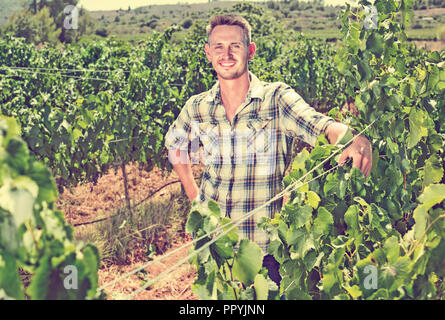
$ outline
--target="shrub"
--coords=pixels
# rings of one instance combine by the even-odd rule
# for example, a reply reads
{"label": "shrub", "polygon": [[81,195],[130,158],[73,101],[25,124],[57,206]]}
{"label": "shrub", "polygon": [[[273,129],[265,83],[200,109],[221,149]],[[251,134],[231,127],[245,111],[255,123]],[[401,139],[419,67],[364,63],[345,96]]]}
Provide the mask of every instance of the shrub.
{"label": "shrub", "polygon": [[107,37],[108,35],[108,30],[105,28],[100,28],[96,30],[95,33],[97,35],[103,37]]}
{"label": "shrub", "polygon": [[185,29],[187,29],[191,27],[193,23],[192,19],[187,19],[182,23],[182,27]]}

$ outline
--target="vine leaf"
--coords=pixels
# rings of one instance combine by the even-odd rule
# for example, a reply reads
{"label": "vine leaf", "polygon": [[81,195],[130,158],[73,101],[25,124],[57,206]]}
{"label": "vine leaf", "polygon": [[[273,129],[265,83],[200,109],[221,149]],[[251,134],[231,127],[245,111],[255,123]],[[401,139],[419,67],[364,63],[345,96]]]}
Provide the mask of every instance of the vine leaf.
{"label": "vine leaf", "polygon": [[406,147],[410,148],[414,147],[421,139],[423,137],[428,135],[428,130],[426,126],[424,126],[425,119],[426,117],[425,113],[421,110],[417,110],[413,108],[411,112],[410,111],[409,119],[410,131],[408,137],[408,146]]}
{"label": "vine leaf", "polygon": [[261,249],[257,244],[246,239],[242,239],[240,243],[240,247],[235,259],[232,270],[234,278],[240,280],[243,284],[247,285],[251,285],[254,281],[256,276],[262,267],[263,253]]}
{"label": "vine leaf", "polygon": [[202,226],[203,222],[203,218],[199,212],[195,210],[194,210],[190,212],[188,219],[186,223],[186,232],[191,233],[195,232],[196,231]]}
{"label": "vine leaf", "polygon": [[327,210],[323,207],[320,207],[317,212],[317,216],[314,220],[313,228],[315,237],[317,238],[322,235],[328,235],[330,231],[334,222],[332,214]]}
{"label": "vine leaf", "polygon": [[267,280],[266,279],[262,274],[257,274],[255,277],[254,282],[254,286],[257,300],[267,300],[268,296],[269,289]]}
{"label": "vine leaf", "polygon": [[442,166],[442,162],[437,154],[433,154],[425,163],[425,168],[424,172],[425,172],[423,184],[425,186],[427,186],[433,183],[437,183],[441,181],[444,174],[444,170]]}
{"label": "vine leaf", "polygon": [[427,211],[436,204],[440,203],[441,202],[445,199],[445,184],[433,184],[425,188],[424,192],[418,197],[419,201],[421,201],[422,202],[425,209]]}
{"label": "vine leaf", "polygon": [[383,38],[380,34],[373,32],[368,38],[366,44],[367,50],[375,54],[376,57],[380,57],[382,55],[384,47],[384,42]]}
{"label": "vine leaf", "polygon": [[6,252],[2,252],[0,249],[0,289],[0,301],[2,298],[2,288],[5,295],[11,298],[18,299],[24,299],[24,294],[17,267],[16,262],[13,256]]}
{"label": "vine leaf", "polygon": [[415,238],[420,239],[423,235],[426,229],[428,217],[428,210],[435,205],[441,202],[445,199],[445,184],[433,184],[426,187],[424,191],[418,198],[421,203],[414,211],[413,216],[415,223],[414,228]]}
{"label": "vine leaf", "polygon": [[308,191],[306,195],[307,196],[306,203],[312,207],[312,208],[317,209],[318,205],[321,200],[317,193],[316,193],[313,191]]}

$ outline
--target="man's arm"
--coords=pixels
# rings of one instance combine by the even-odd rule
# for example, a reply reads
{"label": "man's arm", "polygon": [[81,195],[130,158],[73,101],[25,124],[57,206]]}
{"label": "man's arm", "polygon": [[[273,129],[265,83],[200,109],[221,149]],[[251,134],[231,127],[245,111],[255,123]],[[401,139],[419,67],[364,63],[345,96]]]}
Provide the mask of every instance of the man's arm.
{"label": "man's arm", "polygon": [[169,150],[168,153],[169,159],[173,166],[174,171],[178,174],[179,177],[187,195],[190,201],[192,201],[197,197],[199,189],[194,178],[192,170],[187,151],[175,150]]}
{"label": "man's arm", "polygon": [[[358,168],[367,178],[372,168],[372,148],[371,144],[367,138],[361,135],[355,137],[352,143],[342,153],[339,159],[339,165],[343,166],[348,158],[353,158],[353,167]],[[333,144],[337,143],[339,137],[343,135],[348,128],[346,125],[337,122],[333,122],[327,126],[326,131],[326,135],[330,143]]]}
{"label": "man's arm", "polygon": [[[333,121],[332,118],[323,115],[317,112],[304,101],[301,96],[294,91],[290,86],[286,85],[279,88],[279,93],[276,94],[277,104],[280,108],[280,127],[285,133],[304,141],[310,145],[314,145],[320,131],[325,133],[330,143],[335,144],[339,138],[345,133],[348,128],[346,125]],[[372,150],[370,142],[363,136],[357,136],[348,148],[343,151],[339,160],[339,164],[343,166],[348,158],[353,158],[353,167],[359,168],[366,177],[369,175],[372,165]]]}

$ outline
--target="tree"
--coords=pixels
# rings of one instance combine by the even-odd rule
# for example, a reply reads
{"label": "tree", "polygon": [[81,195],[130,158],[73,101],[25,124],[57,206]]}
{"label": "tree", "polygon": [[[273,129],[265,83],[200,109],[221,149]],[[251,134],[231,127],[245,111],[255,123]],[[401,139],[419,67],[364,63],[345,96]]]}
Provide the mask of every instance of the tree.
{"label": "tree", "polygon": [[33,15],[31,11],[26,9],[20,11],[12,15],[5,29],[5,33],[11,33],[16,36],[25,38],[29,42],[37,44],[45,42],[50,43],[56,43],[60,31],[57,30],[54,20],[50,16],[49,8],[44,8]]}
{"label": "tree", "polygon": [[21,37],[25,38],[29,42],[35,42],[36,21],[33,18],[32,13],[28,10],[22,10],[13,14],[10,18],[8,24],[5,29],[5,33],[11,33],[17,37]]}
{"label": "tree", "polygon": [[[18,37],[24,37],[28,42],[35,43],[47,42],[54,43],[57,39],[61,42],[68,43],[78,40],[83,34],[90,34],[94,32],[96,28],[95,20],[90,16],[86,10],[77,8],[78,0],[34,0],[22,10],[16,13],[11,16],[8,24],[5,28],[5,33],[11,33]],[[66,28],[66,20],[72,21],[74,19],[78,19],[72,25],[76,28]]]}
{"label": "tree", "polygon": [[96,26],[96,23],[94,19],[86,12],[82,9],[80,10],[79,27],[78,31],[80,35],[92,34],[95,30]]}
{"label": "tree", "polygon": [[[39,12],[46,7],[49,11],[49,14],[55,25],[57,30],[59,30],[59,41],[69,43],[78,39],[84,34],[88,34],[93,32],[95,27],[93,18],[91,18],[86,10],[76,8],[79,0],[39,0],[41,1],[34,0],[29,9],[35,12],[33,13]],[[65,9],[70,7],[78,10],[78,15],[77,29],[67,29],[64,25],[65,21],[70,18],[69,16],[73,11],[66,13]]]}
{"label": "tree", "polygon": [[39,43],[47,42],[48,43],[56,43],[60,31],[57,30],[54,21],[50,16],[49,8],[44,8],[38,12],[34,17],[36,24],[37,28],[36,33],[36,42]]}

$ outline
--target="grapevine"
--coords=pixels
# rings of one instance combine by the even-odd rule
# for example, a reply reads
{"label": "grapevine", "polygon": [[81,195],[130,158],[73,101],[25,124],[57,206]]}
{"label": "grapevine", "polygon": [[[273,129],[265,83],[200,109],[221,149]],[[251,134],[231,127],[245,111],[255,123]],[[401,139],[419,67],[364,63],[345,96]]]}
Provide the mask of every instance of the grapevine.
{"label": "grapevine", "polygon": [[[97,290],[98,281],[99,255],[97,249],[92,244],[75,243],[73,236],[73,228],[64,221],[63,213],[55,209],[55,202],[57,195],[57,190],[55,182],[48,168],[30,156],[27,145],[20,137],[20,127],[13,119],[0,116],[0,168],[0,299],[96,299],[104,296]],[[31,280],[25,289],[20,277],[26,274],[31,274]],[[72,271],[73,279],[66,279]]]}
{"label": "grapevine", "polygon": [[[344,40],[334,59],[345,86],[343,92],[354,101],[359,113],[358,117],[341,115],[338,107],[330,109],[330,115],[339,117],[359,132],[373,121],[374,125],[366,133],[373,143],[373,169],[370,177],[366,180],[358,169],[337,168],[336,171],[293,192],[281,212],[272,219],[264,219],[259,225],[269,232],[271,241],[268,251],[280,264],[281,282],[278,295],[271,287],[272,298],[301,299],[438,299],[444,296],[443,274],[445,259],[445,216],[444,205],[445,191],[443,165],[444,143],[443,126],[443,111],[445,79],[444,52],[420,53],[413,47],[406,44],[404,29],[412,16],[411,1],[375,1],[374,5],[379,12],[377,29],[365,29],[364,24],[364,11],[347,8],[341,17]],[[333,152],[335,146],[329,145],[322,135],[311,152],[304,150],[294,160],[290,174],[283,181],[285,187],[301,177]],[[209,298],[218,281],[212,286],[206,272],[218,270],[224,278],[223,268],[205,268],[199,258],[196,262],[201,271],[195,283],[195,290],[201,297]],[[251,299],[260,297],[252,294],[252,286],[238,285]],[[332,159],[329,164],[315,171],[314,175],[334,167],[337,159]],[[220,290],[227,289],[217,297],[227,297],[229,287],[220,286]],[[225,282],[233,283],[232,279],[225,275]],[[218,255],[211,254],[216,264]],[[197,215],[192,212],[189,222]],[[227,257],[237,255],[229,251]],[[233,298],[243,297],[242,292]],[[366,0],[361,5],[371,5]]]}

